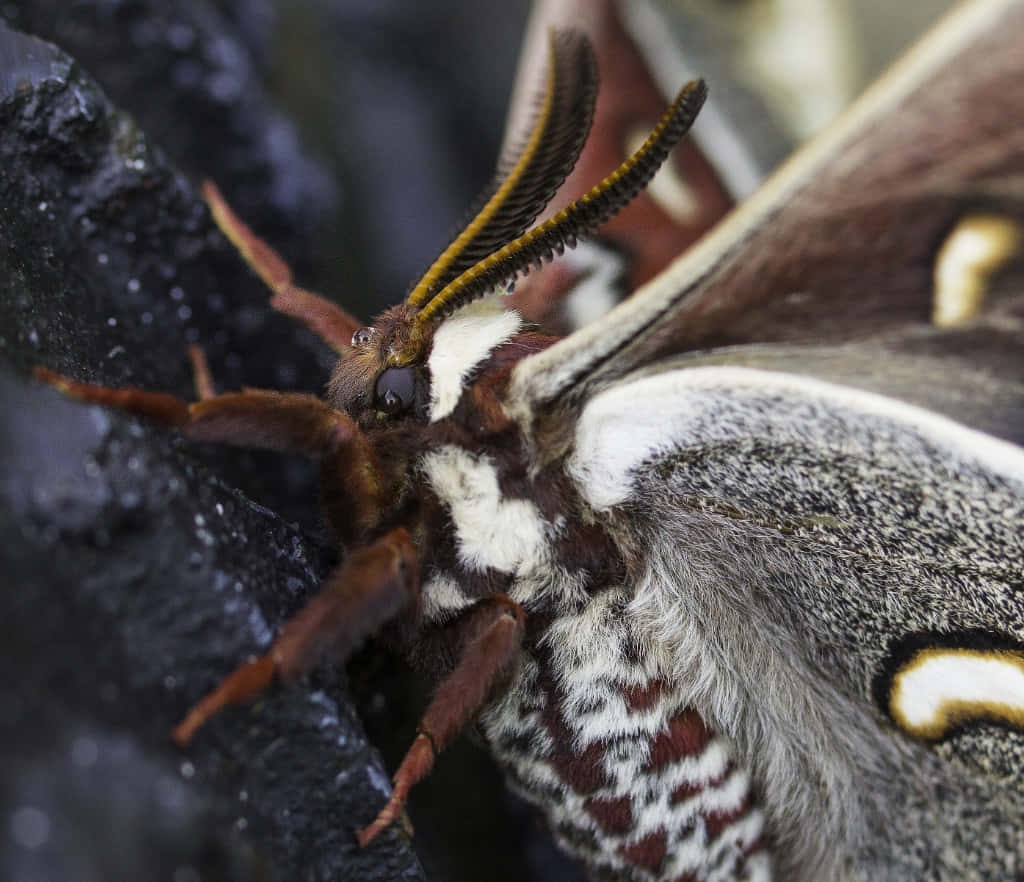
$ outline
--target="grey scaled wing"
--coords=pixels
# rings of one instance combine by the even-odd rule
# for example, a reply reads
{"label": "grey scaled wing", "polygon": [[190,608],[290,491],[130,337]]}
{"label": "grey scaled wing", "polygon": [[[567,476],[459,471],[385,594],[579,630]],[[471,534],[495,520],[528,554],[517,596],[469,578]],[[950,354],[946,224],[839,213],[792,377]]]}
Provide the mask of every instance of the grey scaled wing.
{"label": "grey scaled wing", "polygon": [[1024,450],[900,399],[797,373],[781,371],[777,352],[771,369],[729,364],[723,356],[697,357],[625,380],[597,395],[582,412],[568,469],[588,504],[619,530],[635,561],[631,577],[636,589],[629,611],[636,628],[672,658],[671,681],[692,686],[691,702],[712,725],[732,739],[762,798],[781,862],[852,866],[851,879],[1004,878],[1005,867],[1024,870],[1024,786],[1021,723],[1024,718]]}
{"label": "grey scaled wing", "polygon": [[638,631],[670,659],[674,681],[691,687],[693,706],[732,741],[764,805],[782,879],[1007,879],[1024,877],[1024,530],[1024,90],[1024,4],[980,1],[960,8],[839,123],[805,150],[696,249],[604,319],[517,366],[508,406],[536,446],[538,463],[560,455],[582,498],[613,530],[629,558],[635,595],[628,609]]}

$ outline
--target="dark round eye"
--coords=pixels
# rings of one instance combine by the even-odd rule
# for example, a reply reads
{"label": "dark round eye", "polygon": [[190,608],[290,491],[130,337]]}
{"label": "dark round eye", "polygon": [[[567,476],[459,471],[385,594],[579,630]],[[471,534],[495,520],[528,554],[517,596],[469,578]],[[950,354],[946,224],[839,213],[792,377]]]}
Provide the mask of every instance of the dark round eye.
{"label": "dark round eye", "polygon": [[410,408],[413,404],[415,392],[415,379],[413,369],[409,367],[387,368],[378,378],[375,389],[375,404],[377,409],[388,415],[397,415]]}
{"label": "dark round eye", "polygon": [[369,327],[365,327],[359,329],[353,334],[351,344],[354,347],[364,346],[370,342],[374,329]]}

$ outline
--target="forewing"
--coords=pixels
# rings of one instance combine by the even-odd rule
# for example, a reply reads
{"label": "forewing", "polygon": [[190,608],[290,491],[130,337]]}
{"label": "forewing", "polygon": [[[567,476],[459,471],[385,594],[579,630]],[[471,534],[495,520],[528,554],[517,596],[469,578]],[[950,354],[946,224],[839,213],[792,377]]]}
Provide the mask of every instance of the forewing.
{"label": "forewing", "polygon": [[[544,415],[574,413],[593,391],[635,369],[683,351],[750,342],[836,343],[934,326],[936,262],[972,249],[953,247],[950,239],[965,230],[968,239],[981,240],[982,258],[966,262],[978,288],[986,289],[993,278],[1024,278],[1019,257],[1024,206],[1024,114],[1021,110],[1024,56],[1018,38],[1024,27],[1024,5],[1008,0],[985,0],[958,8],[843,117],[784,166],[759,192],[661,275],[604,318],[518,366],[509,393],[509,409],[528,430]],[[953,322],[970,323],[985,299],[964,297]],[[996,233],[984,225],[994,218]]]}
{"label": "forewing", "polygon": [[1024,3],[985,0],[961,7],[840,120],[685,256],[605,318],[517,365],[506,404],[533,444],[538,468],[563,458],[581,498],[624,547],[636,593],[629,612],[706,720],[735,741],[739,763],[752,771],[781,854],[804,868],[849,862],[866,878],[1007,878],[1024,872],[1024,772],[1024,430],[1024,114],[1022,110]]}

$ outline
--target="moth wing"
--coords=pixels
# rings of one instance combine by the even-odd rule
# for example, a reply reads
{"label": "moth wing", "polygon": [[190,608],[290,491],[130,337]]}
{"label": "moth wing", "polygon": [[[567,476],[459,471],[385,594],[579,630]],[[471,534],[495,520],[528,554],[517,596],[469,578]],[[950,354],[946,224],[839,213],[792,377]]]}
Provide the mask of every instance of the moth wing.
{"label": "moth wing", "polygon": [[[750,347],[731,363],[726,353],[687,356],[626,378],[591,397],[580,415],[567,468],[581,496],[626,546],[636,593],[628,612],[637,630],[665,655],[672,680],[692,689],[691,704],[737,745],[738,762],[752,772],[782,854],[799,854],[809,838],[879,872],[866,878],[952,878],[953,870],[1002,879],[1010,866],[1023,871],[1024,668],[1024,449],[927,408],[882,394],[863,376],[857,386],[812,376],[808,363],[829,364],[826,348]],[[844,365],[890,361],[875,376],[898,374],[909,383],[916,369],[933,370],[928,357],[873,347],[846,347]],[[1000,390],[1021,400],[1020,386]]]}
{"label": "moth wing", "polygon": [[826,850],[879,871],[864,878],[1008,877],[1024,872],[1022,787],[1024,746],[1024,538],[1024,399],[1024,259],[1024,121],[1017,85],[1024,77],[1024,4],[985,0],[960,7],[833,126],[790,161],[758,193],[676,263],[603,319],[516,365],[506,403],[541,457],[562,457],[580,495],[626,548],[637,593],[629,611],[640,634],[665,653],[677,683],[692,684],[692,702],[713,727],[734,739],[739,763],[751,769],[782,854],[804,855],[810,867]]}
{"label": "moth wing", "polygon": [[[1024,122],[1017,85],[1024,77],[1024,57],[1017,37],[1024,27],[1024,6],[1010,0],[983,0],[957,8],[829,129],[796,154],[759,191],[663,273],[601,319],[517,366],[509,389],[508,409],[530,432],[546,414],[573,412],[598,388],[634,370],[683,351],[754,342],[838,343],[907,330],[970,323],[982,307],[992,279],[1011,273],[1022,279],[1021,234],[1024,223]],[[936,285],[945,258],[955,283]]]}

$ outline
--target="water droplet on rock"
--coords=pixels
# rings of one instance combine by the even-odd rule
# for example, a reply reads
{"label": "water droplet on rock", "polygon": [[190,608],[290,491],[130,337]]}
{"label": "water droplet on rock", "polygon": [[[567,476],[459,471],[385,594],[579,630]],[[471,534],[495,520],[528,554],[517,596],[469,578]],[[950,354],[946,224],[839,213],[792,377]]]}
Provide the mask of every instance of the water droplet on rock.
{"label": "water droplet on rock", "polygon": [[70,750],[72,761],[75,765],[84,768],[89,768],[95,764],[99,755],[99,748],[97,743],[93,738],[86,736],[79,736],[73,740]]}
{"label": "water droplet on rock", "polygon": [[22,806],[14,811],[10,817],[9,824],[9,830],[11,837],[17,844],[26,849],[33,850],[40,848],[48,841],[51,829],[51,823],[47,814],[39,809],[31,806]]}

